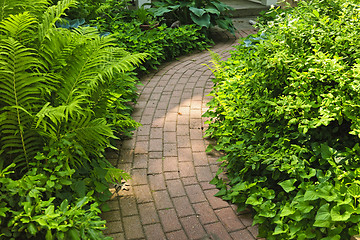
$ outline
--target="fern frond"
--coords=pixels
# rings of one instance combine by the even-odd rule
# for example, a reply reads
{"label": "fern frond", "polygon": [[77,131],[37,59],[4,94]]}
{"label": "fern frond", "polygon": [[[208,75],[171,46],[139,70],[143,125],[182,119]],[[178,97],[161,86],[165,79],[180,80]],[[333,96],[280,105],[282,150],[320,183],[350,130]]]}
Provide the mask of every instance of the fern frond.
{"label": "fern frond", "polygon": [[36,18],[32,16],[29,12],[26,12],[15,15],[11,15],[2,21],[0,23],[0,33],[1,33],[18,41],[24,43],[28,42],[34,38],[35,33],[37,26],[38,23]]}
{"label": "fern frond", "polygon": [[131,179],[131,175],[126,172],[120,169],[112,167],[108,168],[106,168],[107,172],[106,176],[105,177],[108,182],[119,183],[120,183],[124,180],[126,181]]}
{"label": "fern frond", "polygon": [[69,133],[75,133],[78,141],[82,143],[85,147],[89,153],[95,156],[99,156],[103,153],[97,151],[102,148],[100,146],[105,147],[109,145],[109,138],[116,139],[111,128],[111,126],[107,123],[105,119],[101,118],[92,119],[89,114],[89,117],[84,117],[81,119],[76,119],[69,124],[70,128],[66,131]]}
{"label": "fern frond", "polygon": [[112,71],[123,72],[131,70],[133,66],[138,64],[145,59],[149,55],[141,53],[132,55],[125,51],[115,47],[114,39],[110,36],[105,37],[101,37],[97,34],[93,34],[90,28],[90,33],[85,30],[89,28],[81,28],[76,33],[86,37],[87,40],[82,47],[79,46],[74,52],[71,66],[68,68],[64,68],[64,75],[63,89],[59,90],[59,95],[63,100],[66,103],[70,102],[72,97],[79,96],[84,93],[89,95],[98,90],[99,84],[112,79],[114,72]]}
{"label": "fern frond", "polygon": [[132,70],[133,66],[139,66],[139,64],[145,60],[149,55],[150,54],[144,53],[130,54],[130,53],[122,49],[114,49],[113,54],[114,60],[116,61],[117,65],[115,68],[120,72],[124,72]]}
{"label": "fern frond", "polygon": [[46,38],[41,46],[39,55],[40,54],[46,62],[49,69],[51,69],[53,72],[60,71],[69,64],[71,64],[70,58],[72,57],[73,53],[77,47],[81,46],[83,40],[78,38],[76,35],[67,29],[60,28],[55,31],[51,31]]}
{"label": "fern frond", "polygon": [[0,0],[0,21],[1,21],[10,15],[13,14],[13,15],[18,14],[24,12],[30,12],[35,15],[38,16],[42,14],[48,6],[50,4],[48,0]]}
{"label": "fern frond", "polygon": [[112,48],[114,49],[110,49],[111,56],[110,57],[107,61],[107,63],[103,70],[103,76],[110,80],[111,79],[112,79],[114,74],[114,70],[117,72],[122,73],[127,72],[133,70],[134,66],[137,66],[149,56],[150,55],[146,53],[142,53],[132,54],[122,49],[118,48]]}
{"label": "fern frond", "polygon": [[101,4],[95,11],[95,13],[99,15],[99,14],[103,13],[108,10],[112,8],[112,6],[108,3],[103,3],[105,4]]}
{"label": "fern frond", "polygon": [[17,159],[26,160],[35,153],[30,150],[29,142],[26,140],[34,134],[31,130],[33,119],[31,112],[40,106],[42,99],[38,98],[41,91],[43,78],[41,74],[30,71],[41,65],[34,50],[25,47],[13,38],[0,40],[0,113],[7,118],[0,122],[1,137],[1,148],[5,154],[12,154],[17,155]]}
{"label": "fern frond", "polygon": [[109,38],[105,38],[98,36],[92,39],[88,39],[84,45],[78,47],[73,54],[72,64],[63,69],[63,76],[64,82],[62,83],[63,87],[58,93],[63,102],[67,104],[71,102],[73,98],[82,96],[86,99],[88,94],[95,90],[102,78],[100,78],[101,74],[111,55],[110,51],[108,50],[114,46],[113,40]]}
{"label": "fern frond", "polygon": [[35,128],[41,127],[42,130],[40,134],[49,137],[52,139],[57,140],[61,133],[58,128],[60,124],[65,123],[69,121],[69,117],[74,118],[78,118],[82,117],[81,114],[84,115],[85,113],[84,109],[82,109],[82,98],[76,99],[67,105],[62,105],[55,107],[51,106],[50,103],[46,103],[40,111],[36,114],[35,119],[36,117],[35,124],[36,122]]}
{"label": "fern frond", "polygon": [[78,138],[83,142],[95,141],[95,140],[100,143],[106,145],[108,142],[108,138],[112,138],[116,139],[116,138],[113,134],[111,127],[107,124],[106,120],[103,118],[92,119],[92,121],[90,117],[87,118],[86,117],[82,118],[82,119],[72,123],[73,125],[73,129],[68,129],[71,131],[69,132],[74,132],[76,133]]}
{"label": "fern frond", "polygon": [[39,26],[39,38],[41,43],[45,38],[47,36],[48,32],[54,28],[56,22],[56,20],[57,22],[67,9],[76,5],[76,0],[61,0],[55,5],[50,7],[44,12],[42,22]]}

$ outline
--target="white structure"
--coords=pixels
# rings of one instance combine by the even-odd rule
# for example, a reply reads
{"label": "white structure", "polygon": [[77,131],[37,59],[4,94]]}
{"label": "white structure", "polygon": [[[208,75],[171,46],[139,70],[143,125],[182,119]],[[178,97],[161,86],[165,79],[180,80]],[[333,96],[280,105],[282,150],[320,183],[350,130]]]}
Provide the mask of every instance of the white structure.
{"label": "white structure", "polygon": [[277,0],[261,0],[261,2],[262,4],[267,6],[276,5],[277,4]]}
{"label": "white structure", "polygon": [[[151,3],[151,0],[137,0],[139,9],[143,4],[147,3]],[[150,6],[145,5],[144,8],[149,8]]]}

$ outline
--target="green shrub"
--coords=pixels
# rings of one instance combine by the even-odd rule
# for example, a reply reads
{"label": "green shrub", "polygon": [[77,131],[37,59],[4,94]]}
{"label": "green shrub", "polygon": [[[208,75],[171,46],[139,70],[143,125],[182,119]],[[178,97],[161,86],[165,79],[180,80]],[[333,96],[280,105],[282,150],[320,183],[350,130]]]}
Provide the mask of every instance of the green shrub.
{"label": "green shrub", "polygon": [[[149,56],[140,68],[144,71],[154,69],[163,62],[168,61],[177,57],[191,52],[195,50],[203,50],[209,47],[209,43],[211,43],[200,30],[201,29],[193,25],[187,25],[176,28],[167,28],[165,24],[162,25],[156,29],[154,29],[147,31],[141,31],[138,24],[134,23],[124,23],[122,26],[114,31],[120,46],[127,49],[128,52],[135,53],[144,52],[149,54]],[[133,31],[130,36],[129,31]]]}
{"label": "green shrub", "polygon": [[92,197],[94,190],[87,192],[85,196],[71,201],[66,198],[59,197],[64,194],[64,188],[76,183],[72,178],[76,169],[71,169],[58,161],[67,156],[57,156],[48,160],[46,168],[33,168],[24,174],[19,180],[11,180],[12,168],[15,164],[10,165],[0,173],[0,239],[99,239],[97,240],[108,239],[101,233],[105,228],[105,222],[97,215],[101,213],[99,207],[99,203]]}
{"label": "green shrub", "polygon": [[357,2],[341,0],[315,1],[299,1],[299,7],[285,13],[281,13],[261,31],[266,40],[257,40],[257,44],[249,45],[250,38],[241,42],[228,61],[221,63],[216,59],[213,99],[209,104],[211,109],[204,115],[213,119],[206,134],[217,139],[217,145],[213,147],[226,153],[223,166],[230,180],[226,181],[217,177],[212,182],[221,189],[217,195],[238,204],[240,210],[250,207],[254,210],[254,223],[260,223],[259,233],[267,239],[347,239],[360,232],[360,208],[358,200],[360,196],[359,154],[360,118],[359,112],[360,40],[358,36],[360,32],[360,13]]}
{"label": "green shrub", "polygon": [[115,139],[114,129],[124,134],[138,125],[130,116],[129,109],[126,103],[134,98],[135,80],[126,71],[132,70],[147,54],[131,54],[118,47],[113,36],[101,36],[95,28],[82,27],[71,30],[63,28],[56,28],[55,24],[67,9],[75,4],[75,0],[63,0],[54,5],[45,0],[1,1],[0,30],[0,182],[1,199],[0,214],[1,239],[22,239],[26,238],[49,239],[103,239],[102,231],[104,222],[100,221],[98,205],[110,197],[109,183],[114,183],[129,176],[121,170],[114,168],[104,157],[105,148],[111,147],[110,139]]}
{"label": "green shrub", "polygon": [[[205,33],[201,29],[201,28],[194,25],[185,25],[178,28],[170,28],[165,24],[160,24],[160,26],[151,30],[143,31],[140,27],[143,23],[136,15],[137,11],[116,11],[116,7],[109,12],[104,12],[103,17],[99,17],[91,23],[95,24],[102,33],[111,32],[116,36],[118,45],[131,53],[148,53],[145,63],[140,66],[140,71],[146,71],[157,68],[160,64],[195,50],[204,50],[213,42],[207,38]],[[143,11],[147,11],[146,9],[142,9]]]}

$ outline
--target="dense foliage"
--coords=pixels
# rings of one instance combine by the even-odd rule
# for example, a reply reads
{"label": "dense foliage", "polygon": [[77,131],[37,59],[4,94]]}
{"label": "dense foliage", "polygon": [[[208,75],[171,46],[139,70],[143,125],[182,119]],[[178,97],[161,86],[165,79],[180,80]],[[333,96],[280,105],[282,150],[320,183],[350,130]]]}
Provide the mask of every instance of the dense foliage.
{"label": "dense foliage", "polygon": [[359,109],[360,79],[360,9],[357,1],[333,0],[299,1],[299,7],[279,14],[274,21],[269,21],[258,36],[242,40],[228,61],[222,62],[215,57],[213,98],[209,104],[210,110],[204,115],[213,119],[206,134],[217,139],[217,144],[214,148],[225,152],[223,168],[227,171],[228,181],[217,177],[212,181],[221,189],[217,195],[238,204],[240,210],[250,207],[254,210],[254,223],[260,223],[260,236],[270,239],[320,239],[324,240],[347,239],[360,232],[360,207],[359,203],[360,191],[360,113]]}
{"label": "dense foliage", "polygon": [[229,16],[228,10],[231,10],[232,8],[218,0],[187,0],[183,1],[173,0],[159,0],[151,2],[155,8],[151,9],[154,13],[155,16],[165,17],[168,21],[173,22],[178,21],[182,24],[189,24],[193,23],[201,27],[208,28],[218,26],[229,31],[233,34],[235,33],[235,29],[232,22],[231,18]]}
{"label": "dense foliage", "polygon": [[126,132],[138,124],[131,119],[125,103],[133,93],[135,83],[126,72],[133,69],[134,64],[138,64],[148,55],[144,54],[132,55],[117,46],[114,36],[101,36],[95,28],[81,27],[71,30],[64,28],[56,28],[55,23],[60,20],[65,10],[76,4],[75,0],[66,0],[58,1],[57,5],[52,5],[46,0],[0,0],[0,165],[0,239],[104,239],[102,232],[104,225],[99,216],[99,204],[108,199],[111,194],[108,189],[110,183],[129,177],[121,170],[113,168],[104,156],[105,148],[110,147],[110,139],[115,139],[114,131]]}
{"label": "dense foliage", "polygon": [[[110,8],[106,8],[96,20],[92,21],[99,29],[102,33],[111,32],[116,36],[118,44],[131,53],[148,53],[145,63],[140,66],[141,71],[155,69],[162,63],[195,50],[204,50],[213,42],[206,37],[205,33],[200,27],[193,25],[186,25],[175,28],[171,28],[160,19],[156,19],[149,10],[142,8],[134,11],[122,6],[116,5],[114,1]],[[149,23],[153,25],[158,24],[159,26],[146,31],[141,30],[141,25]]]}
{"label": "dense foliage", "polygon": [[[97,17],[101,16],[105,12],[123,10],[128,9],[128,6],[131,5],[132,0],[77,0],[77,5],[65,11],[67,18],[72,19],[83,19],[89,22]],[[59,0],[52,0],[55,5]]]}

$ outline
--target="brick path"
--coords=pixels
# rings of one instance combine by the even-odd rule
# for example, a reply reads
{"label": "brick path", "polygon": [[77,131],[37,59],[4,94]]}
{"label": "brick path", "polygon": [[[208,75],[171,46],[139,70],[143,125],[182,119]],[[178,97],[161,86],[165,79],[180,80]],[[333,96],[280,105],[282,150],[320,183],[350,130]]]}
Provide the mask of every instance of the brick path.
{"label": "brick path", "polygon": [[[184,239],[249,240],[256,239],[257,228],[251,226],[252,220],[251,215],[247,212],[236,214],[236,207],[218,198],[213,196],[218,190],[209,183],[218,169],[218,153],[206,154],[205,150],[208,143],[208,139],[203,139],[205,124],[202,115],[207,109],[206,104],[210,99],[207,95],[211,91],[212,83],[212,73],[204,64],[208,64],[211,59],[209,51],[198,53],[183,57],[178,60],[162,65],[157,72],[149,75],[142,79],[143,86],[139,86],[140,96],[133,115],[134,119],[143,124],[135,133],[133,138],[122,143],[120,154],[110,154],[109,160],[132,175],[132,179],[129,183],[126,190],[121,190],[109,203],[111,211],[104,213],[103,217],[107,220],[107,234],[115,239],[144,239],[155,240],[159,239],[180,240]],[[223,33],[217,35],[217,43],[211,50],[221,55],[225,58],[229,56],[228,52],[237,41],[232,37]],[[240,31],[238,35],[243,37],[255,31],[253,30]]]}

